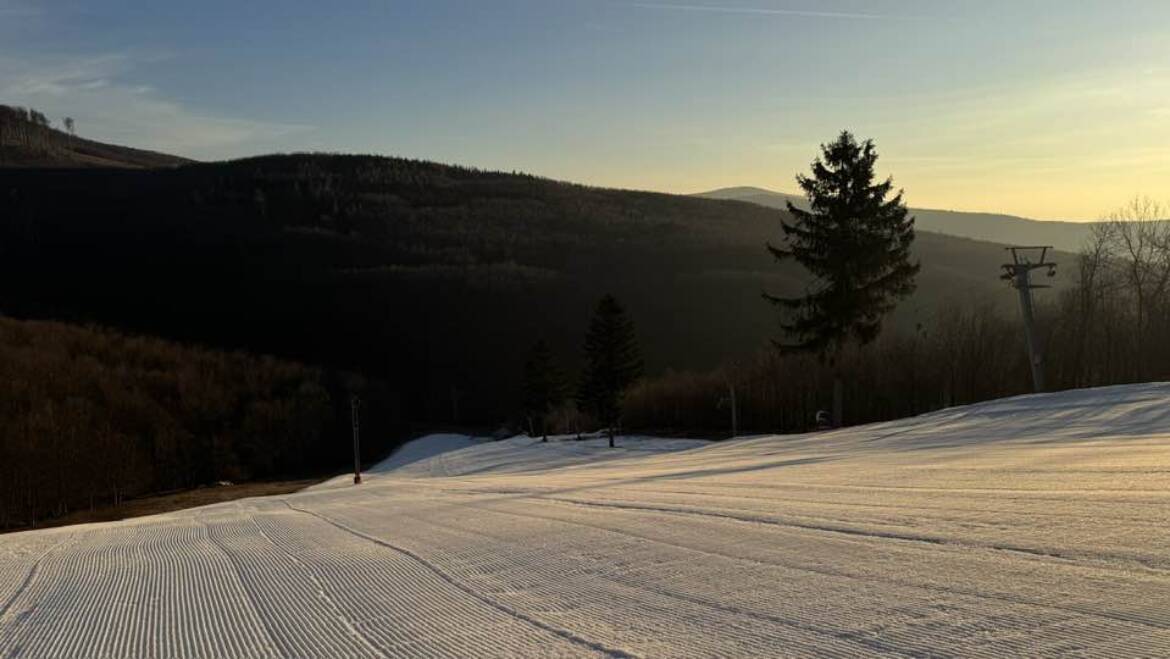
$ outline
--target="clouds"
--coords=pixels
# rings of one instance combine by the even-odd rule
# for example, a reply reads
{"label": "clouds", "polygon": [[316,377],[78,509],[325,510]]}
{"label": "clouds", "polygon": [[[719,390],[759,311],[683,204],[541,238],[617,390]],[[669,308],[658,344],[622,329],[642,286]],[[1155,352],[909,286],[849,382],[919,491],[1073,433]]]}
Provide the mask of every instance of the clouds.
{"label": "clouds", "polygon": [[[133,71],[139,62],[126,54],[103,54],[90,56],[28,58],[0,56],[0,102],[35,107],[57,122],[67,115],[76,118],[79,132],[89,138],[200,158],[244,155],[267,149],[279,148],[284,138],[311,130],[310,126],[252,120],[204,112],[167,97],[163,91],[133,80]],[[1,12],[9,5],[0,5]]]}
{"label": "clouds", "polygon": [[13,18],[27,18],[39,16],[41,12],[37,7],[21,2],[14,0],[0,0],[0,18],[12,19]]}
{"label": "clouds", "polygon": [[108,76],[115,75],[126,68],[124,56],[107,55],[96,57],[64,60],[53,62],[44,61],[34,64],[19,59],[4,57],[0,58],[0,94],[6,99],[41,97],[65,97],[72,91],[105,87],[109,84]]}
{"label": "clouds", "polygon": [[[1078,72],[1061,78],[972,90],[938,97],[894,100],[869,115],[881,117],[870,123],[891,155],[887,161],[920,205],[1007,210],[1018,214],[1045,217],[1088,219],[1138,193],[1154,194],[1165,187],[1170,168],[1165,145],[1170,138],[1170,126],[1159,113],[1170,104],[1170,77],[1157,73],[1135,76],[1125,68]],[[909,102],[917,109],[913,116],[903,116],[898,107]]]}

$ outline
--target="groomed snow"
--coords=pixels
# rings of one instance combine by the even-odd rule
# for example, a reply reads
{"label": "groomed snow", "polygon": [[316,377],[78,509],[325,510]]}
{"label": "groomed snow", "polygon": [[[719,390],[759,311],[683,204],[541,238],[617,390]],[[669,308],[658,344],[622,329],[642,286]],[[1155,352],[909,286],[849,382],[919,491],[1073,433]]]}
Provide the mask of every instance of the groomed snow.
{"label": "groomed snow", "polygon": [[421,438],[372,470],[357,488],[340,479],[294,495],[246,500],[147,518],[0,536],[0,656],[279,656],[758,655],[1167,656],[1170,641],[1170,384],[1150,384],[1014,398],[831,433],[764,437],[719,443],[623,437],[612,451],[601,439],[540,441],[522,437],[498,442],[446,435]]}

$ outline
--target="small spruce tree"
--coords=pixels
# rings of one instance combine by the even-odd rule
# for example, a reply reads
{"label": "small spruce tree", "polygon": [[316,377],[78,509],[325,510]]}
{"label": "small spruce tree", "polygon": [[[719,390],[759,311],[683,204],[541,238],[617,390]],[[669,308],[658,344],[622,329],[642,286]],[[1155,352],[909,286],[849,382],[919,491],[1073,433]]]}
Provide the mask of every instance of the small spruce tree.
{"label": "small spruce tree", "polygon": [[[901,190],[887,199],[893,188],[892,179],[874,183],[874,166],[878,157],[871,139],[858,143],[852,134],[844,130],[835,142],[821,147],[822,154],[812,164],[812,176],[797,175],[797,181],[809,200],[809,211],[787,204],[793,222],[782,222],[784,242],[779,246],[768,244],[769,251],[779,260],[794,259],[815,277],[815,283],[803,297],[764,296],[783,310],[781,328],[792,341],[775,342],[781,350],[813,353],[835,365],[841,349],[852,341],[865,346],[879,335],[883,317],[895,307],[898,300],[914,292],[919,264],[910,260],[910,249],[914,239],[914,221],[903,202]],[[834,381],[833,421],[838,427],[843,423],[843,387],[839,372]]]}
{"label": "small spruce tree", "polygon": [[579,399],[581,406],[606,424],[610,448],[614,447],[614,429],[620,421],[621,403],[626,390],[642,373],[642,361],[633,324],[617,300],[611,295],[606,295],[599,301],[587,332],[585,342],[585,356],[586,360],[579,391]]}
{"label": "small spruce tree", "polygon": [[547,343],[542,338],[534,345],[530,355],[524,366],[524,381],[523,385],[524,411],[529,423],[529,431],[533,432],[533,419],[539,420],[543,442],[547,442],[548,430],[547,417],[555,407],[563,403],[566,397],[566,385],[564,377]]}

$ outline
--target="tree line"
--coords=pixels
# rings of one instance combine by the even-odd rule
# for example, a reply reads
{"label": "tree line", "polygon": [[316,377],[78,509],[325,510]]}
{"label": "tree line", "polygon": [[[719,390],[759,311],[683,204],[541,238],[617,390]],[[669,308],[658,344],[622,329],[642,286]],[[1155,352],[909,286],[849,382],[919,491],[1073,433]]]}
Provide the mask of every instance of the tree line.
{"label": "tree line", "polygon": [[36,109],[17,106],[0,105],[0,166],[7,168],[25,167],[48,168],[109,167],[170,167],[190,162],[181,157],[93,141],[77,136],[75,119],[67,116],[62,118],[58,127],[43,113]]}
{"label": "tree line", "polygon": [[[522,357],[513,354],[540,339],[574,372],[581,355],[581,336],[597,298],[611,291],[638,324],[646,372],[711,368],[730,355],[750,354],[769,337],[773,310],[760,302],[761,289],[778,296],[796,296],[803,285],[803,268],[796,262],[775,265],[762,244],[777,232],[784,213],[753,204],[581,186],[532,177],[384,157],[301,154],[153,169],[6,169],[0,177],[0,309],[12,316],[99,323],[153,336],[277,356],[334,369],[357,370],[386,381],[400,396],[404,421],[435,425],[492,425],[519,411]],[[933,234],[920,234],[913,245],[922,266],[913,303],[893,312],[889,325],[913,327],[916,313],[957,292],[998,287],[985,273],[998,267],[1001,249],[994,245]]]}
{"label": "tree line", "polygon": [[[60,147],[62,142],[62,133],[53,129],[52,122],[47,116],[35,109],[16,106],[0,105],[0,147],[20,147],[30,150],[52,150]],[[74,130],[74,120],[67,116],[63,121],[63,126],[71,135]]]}
{"label": "tree line", "polygon": [[[904,417],[947,407],[1033,392],[1028,352],[1019,315],[977,299],[966,305],[952,304],[940,307],[928,321],[911,330],[896,328],[881,335],[866,351],[854,345],[840,352],[834,364],[810,355],[770,349],[712,370],[671,372],[637,382],[624,399],[625,420],[630,427],[657,432],[709,433],[725,437],[731,426],[728,402],[734,389],[741,432],[801,432],[816,428],[816,412],[830,405],[834,379],[844,373],[845,424],[856,424]],[[1038,291],[1036,323],[1050,391],[1170,379],[1170,235],[1169,208],[1139,197],[1095,225],[1081,253],[1059,266],[1074,283],[1060,291]],[[1016,295],[1005,285],[1002,296]]]}
{"label": "tree line", "polygon": [[[871,141],[859,142],[846,130],[833,142],[822,147],[820,156],[812,163],[812,176],[797,175],[797,181],[808,197],[810,211],[787,204],[792,221],[781,221],[782,239],[779,245],[766,244],[767,251],[777,260],[798,262],[811,280],[801,295],[762,294],[765,300],[780,308],[781,338],[774,341],[774,348],[787,357],[814,355],[816,366],[833,371],[833,425],[843,425],[845,356],[869,354],[863,349],[880,335],[885,316],[915,290],[915,278],[921,266],[910,258],[915,233],[900,191],[892,195],[893,180],[875,181],[876,149]],[[640,387],[631,398],[627,394],[640,372],[636,353],[621,337],[632,336],[632,329],[612,297],[605,297],[599,305],[586,340],[586,361],[579,397],[606,424],[612,448],[614,427],[620,420],[623,407],[630,413],[641,402],[644,417],[672,387]],[[725,375],[734,428],[738,429],[739,404],[734,381],[745,370],[737,369],[735,375]],[[527,391],[551,381],[547,378],[529,378]],[[682,401],[673,401],[677,423]],[[528,397],[546,404],[549,395]]]}
{"label": "tree line", "polygon": [[[844,423],[855,424],[905,417],[947,407],[1032,392],[1027,349],[1019,316],[985,302],[968,305],[946,305],[915,330],[895,329],[884,333],[866,350],[845,350],[833,366],[812,356],[787,354],[769,349],[711,370],[670,372],[638,381],[627,394],[623,407],[626,426],[643,431],[727,436],[730,429],[729,391],[735,389],[741,433],[803,432],[816,428],[815,413],[832,405],[834,375],[844,373]],[[1060,267],[1077,281],[1063,292],[1039,292],[1036,324],[1044,353],[1045,372],[1050,391],[1170,379],[1170,295],[1160,279],[1170,263],[1170,240],[1155,250],[1131,250],[1138,234],[1163,235],[1165,223],[1136,220],[1110,221],[1096,232],[1082,253]],[[1001,295],[1016,295],[1006,284]]]}
{"label": "tree line", "polygon": [[540,434],[545,442],[550,430],[580,432],[583,427],[600,423],[605,430],[610,448],[615,448],[615,434],[620,428],[623,399],[628,388],[641,377],[643,366],[640,348],[632,320],[615,297],[607,294],[597,303],[585,336],[583,348],[584,365],[575,388],[570,385],[561,367],[543,340],[537,342],[524,366],[523,393],[523,412],[530,434]]}
{"label": "tree line", "polygon": [[[766,247],[777,260],[797,260],[811,276],[803,295],[778,296],[765,293],[765,299],[780,309],[780,333],[772,345],[751,357],[734,359],[707,371],[670,371],[613,388],[620,409],[607,415],[605,423],[658,433],[726,436],[730,432],[800,432],[826,425],[836,426],[894,419],[951,406],[1031,392],[1030,358],[1021,319],[986,297],[943,305],[917,326],[882,331],[884,318],[913,290],[920,265],[912,259],[913,221],[890,180],[875,181],[873,142],[858,142],[847,132],[823,148],[810,176],[797,176],[810,201],[808,211],[790,206],[791,222],[782,222],[782,243]],[[1140,197],[1096,224],[1082,252],[1062,265],[1074,284],[1039,296],[1038,336],[1046,380],[1054,390],[1170,379],[1170,224],[1165,207]],[[548,356],[538,347],[528,369],[525,410],[563,428],[565,419],[581,424],[580,406],[566,410],[561,396],[551,404],[539,375],[547,373]],[[1016,296],[1005,286],[1000,296],[1011,299]],[[832,407],[831,423],[824,411]]]}
{"label": "tree line", "polygon": [[[331,410],[349,399],[335,372],[363,371],[383,392],[363,409],[384,411],[386,433],[372,429],[363,436],[393,441],[410,424],[484,427],[512,414],[533,434],[604,428],[715,434],[728,426],[731,408],[739,412],[741,431],[807,430],[839,390],[844,424],[877,420],[1026,391],[1027,363],[1008,289],[977,289],[986,304],[946,306],[939,296],[969,280],[947,278],[959,265],[992,283],[1001,252],[997,246],[912,232],[912,223],[888,181],[874,181],[872,145],[843,137],[825,150],[805,192],[821,199],[803,216],[745,204],[601,189],[416,161],[359,156],[277,156],[159,170],[6,170],[0,193],[0,299],[7,313],[118,325],[129,330],[227,350],[280,356],[280,363],[315,364]],[[1128,216],[1099,234],[1098,245],[1075,264],[1081,283],[1042,301],[1040,318],[1053,386],[1081,386],[1159,377],[1170,319],[1166,298],[1167,244],[1159,222],[1143,222],[1136,233]],[[215,458],[217,437],[236,437],[249,417],[239,414],[206,425],[179,409],[143,424],[131,413],[113,415],[110,427],[146,446],[159,428],[182,428],[184,450],[157,474],[138,465],[130,485],[86,485],[98,500],[222,479],[267,477],[310,461],[268,468],[230,439],[232,461]],[[5,504],[39,516],[86,503],[81,495],[29,467],[52,451],[34,444],[42,429],[6,446],[22,446]],[[320,468],[346,459],[347,413],[333,411],[314,445]],[[777,346],[752,355],[763,338],[754,327],[774,311],[760,296],[761,288],[781,307]],[[240,356],[205,387],[233,390],[260,357]],[[939,309],[926,318],[890,309],[916,287],[919,305]],[[173,369],[220,352],[170,346]],[[119,368],[111,356],[90,380],[113,382]],[[79,395],[61,393],[55,398],[110,402],[95,386]],[[513,351],[542,337],[522,369]],[[75,440],[103,445],[100,422]],[[289,400],[263,388],[236,396]],[[556,366],[578,356],[577,377]],[[783,243],[763,248],[782,221]],[[12,419],[32,417],[34,406],[11,410]],[[635,316],[646,340],[639,346],[632,331]],[[290,416],[311,403],[277,406]],[[184,398],[162,391],[162,407]],[[35,360],[23,366],[35,383]],[[194,473],[185,482],[167,473]],[[820,247],[835,244],[833,260]]]}
{"label": "tree line", "polygon": [[1151,199],[1138,197],[1110,214],[1094,227],[1085,247],[1072,265],[1077,281],[1076,287],[1062,296],[1058,307],[1049,311],[1059,352],[1047,369],[1065,388],[1166,379],[1170,372],[1170,208]]}

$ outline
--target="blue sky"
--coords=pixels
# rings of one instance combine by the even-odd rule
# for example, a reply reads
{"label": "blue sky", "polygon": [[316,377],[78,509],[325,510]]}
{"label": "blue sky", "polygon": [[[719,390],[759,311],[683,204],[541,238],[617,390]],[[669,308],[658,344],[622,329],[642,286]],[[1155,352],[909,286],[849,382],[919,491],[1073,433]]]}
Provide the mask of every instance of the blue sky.
{"label": "blue sky", "polygon": [[916,206],[1012,212],[1042,218],[1092,219],[1136,194],[1170,197],[1170,2],[1163,0],[900,1],[794,0],[623,2],[596,0],[312,2],[87,2],[0,0],[0,103],[33,105],[55,119],[71,114],[81,135],[207,159],[296,150],[370,152],[529,172],[593,184],[683,192],[740,184],[792,191],[794,174],[807,168],[817,146],[845,128],[877,141],[884,173],[892,174]]}

